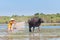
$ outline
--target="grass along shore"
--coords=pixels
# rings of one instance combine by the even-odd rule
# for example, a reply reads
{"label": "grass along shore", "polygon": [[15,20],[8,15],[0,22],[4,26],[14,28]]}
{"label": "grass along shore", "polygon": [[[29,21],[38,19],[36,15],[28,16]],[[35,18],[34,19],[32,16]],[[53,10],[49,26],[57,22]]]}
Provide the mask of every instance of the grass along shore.
{"label": "grass along shore", "polygon": [[60,23],[42,23],[41,26],[60,26]]}

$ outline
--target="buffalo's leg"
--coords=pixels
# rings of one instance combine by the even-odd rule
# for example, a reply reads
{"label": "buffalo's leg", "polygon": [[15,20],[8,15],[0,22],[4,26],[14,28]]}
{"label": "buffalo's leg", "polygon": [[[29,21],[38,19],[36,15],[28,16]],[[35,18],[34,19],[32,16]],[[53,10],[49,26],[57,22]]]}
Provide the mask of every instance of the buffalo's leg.
{"label": "buffalo's leg", "polygon": [[33,27],[33,33],[35,28],[36,27]]}
{"label": "buffalo's leg", "polygon": [[38,27],[39,32],[40,31],[40,27]]}
{"label": "buffalo's leg", "polygon": [[29,32],[31,32],[31,26],[29,26]]}

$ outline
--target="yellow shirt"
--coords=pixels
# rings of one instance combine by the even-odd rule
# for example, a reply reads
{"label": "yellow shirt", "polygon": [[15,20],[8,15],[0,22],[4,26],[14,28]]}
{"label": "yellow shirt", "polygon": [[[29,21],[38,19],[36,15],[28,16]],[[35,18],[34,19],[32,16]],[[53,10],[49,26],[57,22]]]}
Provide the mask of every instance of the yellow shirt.
{"label": "yellow shirt", "polygon": [[9,22],[8,24],[8,28],[11,28],[12,26],[12,22]]}

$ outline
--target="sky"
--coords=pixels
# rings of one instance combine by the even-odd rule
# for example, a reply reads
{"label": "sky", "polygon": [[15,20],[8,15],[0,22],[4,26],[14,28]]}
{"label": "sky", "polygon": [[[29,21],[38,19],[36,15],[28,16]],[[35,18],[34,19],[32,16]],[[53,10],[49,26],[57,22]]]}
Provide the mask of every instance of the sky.
{"label": "sky", "polygon": [[18,15],[32,15],[36,13],[38,13],[51,14],[60,13],[60,0],[0,0],[0,16],[5,16]]}

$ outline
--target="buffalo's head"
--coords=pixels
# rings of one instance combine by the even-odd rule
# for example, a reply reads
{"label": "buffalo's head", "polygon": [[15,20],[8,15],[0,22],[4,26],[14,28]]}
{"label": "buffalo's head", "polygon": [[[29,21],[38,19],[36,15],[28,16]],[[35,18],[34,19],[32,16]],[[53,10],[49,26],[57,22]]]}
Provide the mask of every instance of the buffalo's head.
{"label": "buffalo's head", "polygon": [[43,19],[41,18],[39,18],[38,22],[40,23],[44,23]]}

